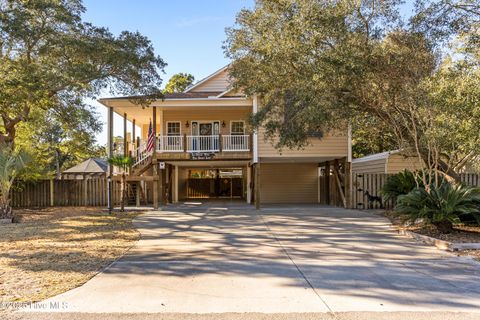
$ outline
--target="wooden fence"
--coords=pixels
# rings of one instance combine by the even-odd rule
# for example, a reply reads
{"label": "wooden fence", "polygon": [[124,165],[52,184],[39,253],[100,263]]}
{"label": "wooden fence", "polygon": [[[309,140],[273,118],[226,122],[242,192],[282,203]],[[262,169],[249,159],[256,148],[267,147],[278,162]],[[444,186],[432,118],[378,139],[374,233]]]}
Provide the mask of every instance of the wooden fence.
{"label": "wooden fence", "polygon": [[[356,173],[353,174],[352,194],[353,208],[362,209],[378,209],[382,208],[391,209],[395,206],[395,201],[391,200],[386,202],[382,201],[378,201],[377,197],[381,199],[381,194],[380,190],[384,187],[387,178],[393,174]],[[461,181],[467,185],[478,187],[480,187],[480,174],[469,174],[461,174]]]}
{"label": "wooden fence", "polygon": [[[11,205],[14,207],[37,207],[60,206],[107,206],[107,182],[106,178],[93,178],[95,179],[77,180],[41,180],[33,182],[16,181],[11,191]],[[113,187],[113,205],[119,205],[121,197],[120,192],[120,183],[114,180]]]}

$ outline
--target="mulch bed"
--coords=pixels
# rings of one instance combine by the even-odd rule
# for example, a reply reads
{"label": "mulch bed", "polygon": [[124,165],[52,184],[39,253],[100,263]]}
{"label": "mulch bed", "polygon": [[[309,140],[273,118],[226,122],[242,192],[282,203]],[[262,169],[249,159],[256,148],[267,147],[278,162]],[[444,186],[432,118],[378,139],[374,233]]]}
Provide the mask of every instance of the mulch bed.
{"label": "mulch bed", "polygon": [[[421,224],[406,226],[403,224],[401,220],[390,211],[383,213],[392,223],[395,227],[438,239],[454,243],[480,243],[480,226],[466,225],[454,225],[454,232],[447,234],[442,234],[434,227],[430,225]],[[480,250],[463,250],[456,253],[461,256],[470,256],[479,261],[480,261]]]}

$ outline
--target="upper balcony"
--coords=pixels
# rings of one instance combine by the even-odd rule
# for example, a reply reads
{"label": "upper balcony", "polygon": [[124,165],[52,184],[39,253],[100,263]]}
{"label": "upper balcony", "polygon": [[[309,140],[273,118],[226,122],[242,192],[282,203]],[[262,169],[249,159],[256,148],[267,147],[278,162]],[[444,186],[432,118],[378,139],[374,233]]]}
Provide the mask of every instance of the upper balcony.
{"label": "upper balcony", "polygon": [[140,163],[154,153],[158,159],[206,160],[213,159],[249,159],[251,156],[252,136],[248,134],[240,135],[219,135],[175,135],[165,136],[161,135],[156,137],[154,147],[148,148],[148,143],[144,140],[141,141],[139,147],[134,150],[133,155],[136,164]]}

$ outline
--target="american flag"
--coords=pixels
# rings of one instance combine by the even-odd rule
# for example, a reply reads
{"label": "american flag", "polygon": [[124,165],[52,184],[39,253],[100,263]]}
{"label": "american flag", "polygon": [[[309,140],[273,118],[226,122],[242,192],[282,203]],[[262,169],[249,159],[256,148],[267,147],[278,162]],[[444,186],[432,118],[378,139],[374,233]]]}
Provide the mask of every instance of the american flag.
{"label": "american flag", "polygon": [[149,152],[153,151],[154,149],[154,142],[155,138],[154,134],[151,119],[150,121],[148,135],[146,151]]}

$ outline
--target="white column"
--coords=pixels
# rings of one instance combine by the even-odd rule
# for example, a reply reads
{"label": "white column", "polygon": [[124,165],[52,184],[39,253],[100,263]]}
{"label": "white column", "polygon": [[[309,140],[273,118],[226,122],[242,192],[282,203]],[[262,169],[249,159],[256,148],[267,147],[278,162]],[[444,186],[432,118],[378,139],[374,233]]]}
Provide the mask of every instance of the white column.
{"label": "white column", "polygon": [[248,165],[246,169],[247,171],[247,203],[250,204],[251,202],[251,169]]}
{"label": "white column", "polygon": [[352,162],[352,127],[350,123],[349,122],[347,131],[348,137],[348,141],[347,160],[348,162]]}
{"label": "white column", "polygon": [[[258,132],[257,134],[258,129],[258,127],[253,133],[253,163],[258,163]],[[258,99],[257,95],[254,95],[253,100],[253,112],[254,114],[258,112]]]}
{"label": "white column", "polygon": [[174,178],[173,195],[173,201],[174,203],[178,203],[178,187],[179,189],[178,180],[178,165],[174,166]]}

